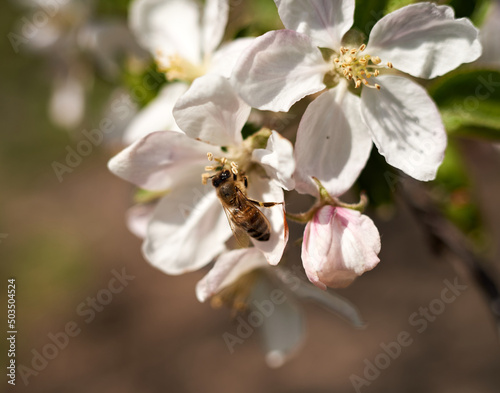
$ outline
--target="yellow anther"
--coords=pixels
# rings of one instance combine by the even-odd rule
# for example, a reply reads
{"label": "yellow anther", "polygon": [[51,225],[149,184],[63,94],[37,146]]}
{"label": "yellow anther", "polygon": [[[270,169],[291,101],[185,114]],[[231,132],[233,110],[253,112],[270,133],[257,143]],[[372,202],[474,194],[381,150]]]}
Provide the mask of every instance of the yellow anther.
{"label": "yellow anther", "polygon": [[236,175],[238,174],[238,166],[235,162],[231,162],[230,165],[232,173]]}
{"label": "yellow anther", "polygon": [[214,157],[212,153],[211,152],[207,152],[207,157],[209,161],[213,161]]}
{"label": "yellow anther", "polygon": [[343,75],[348,80],[353,81],[354,87],[359,88],[362,83],[371,88],[375,88],[379,89],[381,87],[372,83],[368,83],[367,79],[379,76],[382,68],[392,68],[392,63],[388,62],[382,65],[382,61],[378,56],[362,55],[357,55],[366,49],[366,45],[362,44],[357,48],[352,48],[340,47],[338,57],[334,58],[332,63],[333,71]]}
{"label": "yellow anther", "polygon": [[375,88],[378,90],[382,89],[381,88],[381,86],[379,84],[375,84]]}
{"label": "yellow anther", "polygon": [[207,184],[207,180],[211,177],[209,173],[203,173],[202,176],[202,184],[205,185]]}

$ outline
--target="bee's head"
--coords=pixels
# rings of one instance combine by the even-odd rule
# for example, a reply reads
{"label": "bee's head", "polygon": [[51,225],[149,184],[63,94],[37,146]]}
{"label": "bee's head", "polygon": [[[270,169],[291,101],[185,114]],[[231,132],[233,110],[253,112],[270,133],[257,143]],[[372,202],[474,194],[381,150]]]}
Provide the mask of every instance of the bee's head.
{"label": "bee's head", "polygon": [[226,169],[227,170],[223,170],[218,174],[213,177],[212,182],[213,186],[216,187],[220,186],[223,183],[228,179],[229,179],[233,176],[235,176],[231,171]]}

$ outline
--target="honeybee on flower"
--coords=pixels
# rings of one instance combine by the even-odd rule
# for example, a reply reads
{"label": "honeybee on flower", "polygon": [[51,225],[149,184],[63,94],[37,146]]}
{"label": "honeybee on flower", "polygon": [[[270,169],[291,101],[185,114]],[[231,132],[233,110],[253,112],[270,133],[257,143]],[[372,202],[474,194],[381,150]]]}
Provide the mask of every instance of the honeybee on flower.
{"label": "honeybee on flower", "polygon": [[239,98],[226,78],[213,75],[196,80],[173,109],[177,123],[185,132],[161,131],[151,133],[132,144],[112,159],[109,164],[111,171],[145,190],[164,194],[146,217],[142,213],[136,218],[146,224],[143,252],[149,262],[169,274],[179,274],[201,268],[226,249],[226,242],[233,234],[214,187],[201,180],[206,171],[207,153],[237,164],[239,170],[248,176],[248,197],[256,201],[279,203],[262,211],[269,223],[270,237],[266,242],[252,240],[253,245],[261,250],[270,264],[275,265],[279,263],[288,238],[283,202],[284,198],[283,189],[291,189],[293,185],[292,175],[295,168],[291,143],[274,131],[263,130],[243,140],[241,130],[250,113],[250,107]]}

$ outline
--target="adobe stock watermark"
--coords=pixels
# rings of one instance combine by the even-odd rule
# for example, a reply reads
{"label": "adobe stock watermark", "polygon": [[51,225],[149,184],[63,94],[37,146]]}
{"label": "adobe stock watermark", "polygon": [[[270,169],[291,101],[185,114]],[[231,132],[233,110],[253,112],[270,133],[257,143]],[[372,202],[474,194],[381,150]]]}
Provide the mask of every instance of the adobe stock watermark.
{"label": "adobe stock watermark", "polygon": [[[230,353],[234,354],[236,344],[243,344],[245,340],[252,336],[253,333],[265,323],[266,319],[272,316],[276,308],[287,301],[287,295],[284,290],[277,288],[270,291],[268,299],[264,299],[260,301],[255,300],[247,306],[250,310],[245,316],[239,315],[236,318],[237,325],[234,333],[224,332],[222,337]],[[289,270],[281,278],[284,285],[288,286],[291,292],[295,291],[301,284],[300,279]]]}
{"label": "adobe stock watermark", "polygon": [[465,98],[462,103],[454,103],[454,109],[457,113],[470,112],[476,111],[479,107],[481,101],[484,101],[491,97],[491,96],[496,90],[500,85],[500,80],[493,80],[493,75],[491,72],[486,78],[481,75],[477,77],[478,84],[477,85],[474,92],[474,95],[470,95]]}
{"label": "adobe stock watermark", "polygon": [[0,233],[0,245],[4,239],[5,239],[10,235],[7,233]]}
{"label": "adobe stock watermark", "polygon": [[459,296],[469,287],[458,282],[458,276],[452,282],[447,279],[443,281],[444,287],[441,291],[439,296],[430,301],[426,307],[420,307],[408,317],[408,324],[414,328],[416,332],[402,331],[396,336],[394,340],[388,343],[381,342],[380,346],[381,350],[372,360],[366,358],[364,361],[365,366],[362,375],[352,374],[350,380],[356,393],[361,393],[361,388],[369,386],[402,354],[404,348],[409,347],[414,341],[415,334],[420,334],[426,331],[430,323],[432,323],[446,310],[447,306],[456,301]]}
{"label": "adobe stock watermark", "polygon": [[[30,378],[35,377],[49,365],[49,362],[53,360],[69,345],[71,338],[77,337],[82,331],[82,322],[71,320],[65,324],[64,328],[55,333],[50,332],[47,334],[48,342],[40,348],[35,348],[31,350],[33,356],[28,366],[20,363],[17,367],[17,372],[26,387],[30,382]],[[99,290],[94,297],[88,297],[76,306],[75,311],[78,317],[82,317],[85,324],[90,324],[95,318],[97,313],[102,312],[111,303],[113,299],[127,287],[131,281],[135,279],[135,276],[127,274],[124,267],[120,272],[114,269],[110,272],[112,276],[108,282],[106,287]]]}
{"label": "adobe stock watermark", "polygon": [[21,18],[20,23],[19,33],[9,32],[7,37],[15,53],[17,54],[21,45],[29,43],[29,41],[39,34],[40,34],[40,30],[44,29],[49,23],[51,18],[55,18],[62,8],[72,0],[45,0],[37,3],[39,9],[30,15],[29,17],[25,16]]}

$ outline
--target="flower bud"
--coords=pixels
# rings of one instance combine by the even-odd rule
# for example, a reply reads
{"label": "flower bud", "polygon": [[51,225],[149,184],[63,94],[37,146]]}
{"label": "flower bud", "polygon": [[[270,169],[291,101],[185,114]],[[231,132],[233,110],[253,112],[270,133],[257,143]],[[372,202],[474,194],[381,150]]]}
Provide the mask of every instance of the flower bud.
{"label": "flower bud", "polygon": [[379,232],[371,219],[355,210],[327,205],[318,210],[311,221],[306,225],[302,248],[302,259],[306,274],[311,282],[321,289],[328,287],[339,288],[348,286],[356,277],[373,268],[378,264],[379,260],[377,255],[380,251],[381,246]]}

